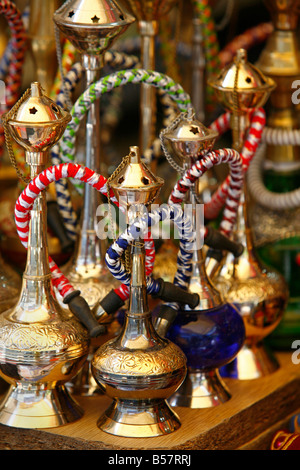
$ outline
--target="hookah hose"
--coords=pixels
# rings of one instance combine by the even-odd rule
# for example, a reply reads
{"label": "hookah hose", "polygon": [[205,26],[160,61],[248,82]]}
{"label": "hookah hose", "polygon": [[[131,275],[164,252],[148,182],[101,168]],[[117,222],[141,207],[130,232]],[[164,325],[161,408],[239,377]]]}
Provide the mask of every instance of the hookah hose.
{"label": "hookah hose", "polygon": [[[68,187],[67,181],[63,179],[55,183],[56,188],[57,202],[58,208],[64,223],[68,237],[74,242],[76,238],[77,217],[73,207]],[[73,91],[80,80],[83,73],[83,66],[78,62],[72,66],[64,77],[64,87],[56,92],[55,102],[64,109],[67,109],[68,103],[66,92],[68,96]],[[131,67],[137,63],[138,59],[134,56],[130,56],[116,52],[107,51],[104,56],[105,61],[107,65]],[[56,144],[51,151],[51,158],[53,166],[61,163],[59,144]],[[68,53],[68,43],[66,43],[67,51]]]}
{"label": "hookah hose", "polygon": [[[46,169],[34,178],[22,192],[16,202],[15,209],[15,219],[17,231],[21,242],[26,249],[28,245],[28,240],[30,213],[36,198],[45,188],[58,179],[72,177],[90,185],[101,193],[107,196],[107,182],[106,178],[87,168],[77,164],[60,164]],[[96,336],[103,332],[103,326],[100,326],[96,320],[91,314],[89,307],[85,300],[80,296],[80,292],[73,287],[49,255],[49,265],[52,276],[52,285],[56,287],[63,299],[63,302],[68,305],[73,314],[79,318],[88,329],[91,336]],[[151,274],[153,267],[155,255],[153,240],[149,239],[146,245],[147,254],[146,259],[147,272]],[[127,295],[121,286],[113,291],[122,298]],[[118,206],[118,202],[111,189],[110,192],[110,200]]]}
{"label": "hookah hose", "polygon": [[276,145],[300,145],[300,130],[298,129],[291,130],[268,128],[267,126],[264,131],[262,140],[264,141],[259,148],[248,170],[248,184],[250,192],[255,201],[264,207],[274,210],[280,210],[295,209],[299,207],[300,203],[300,188],[284,193],[278,193],[268,190],[264,185],[262,172],[261,170],[267,144]]}
{"label": "hookah hose", "polygon": [[[170,120],[173,116],[170,105],[170,101],[175,102],[182,110],[186,110],[190,105],[190,98],[179,85],[166,75],[140,69],[132,69],[130,70],[122,70],[101,79],[93,84],[78,98],[71,111],[72,121],[67,127],[61,145],[54,146],[52,150],[52,164],[58,164],[62,161],[67,163],[75,161],[75,147],[76,135],[81,121],[90,108],[91,104],[103,94],[128,83],[139,83],[144,82],[150,84],[159,88],[166,117],[166,121]],[[66,227],[66,231],[71,239],[75,241],[76,233],[77,218],[72,206],[71,200],[66,181],[63,180],[58,182],[56,187],[58,207]],[[80,64],[75,64],[73,68],[67,73],[65,84],[67,89],[72,90],[80,78],[82,72],[82,68]],[[66,106],[66,97],[62,91],[57,97],[57,102],[64,107]],[[82,183],[73,182],[75,188],[81,195],[83,190]],[[120,54],[117,57],[124,57],[124,55]],[[153,149],[157,146],[154,142]],[[147,153],[152,153],[151,148]],[[151,161],[151,156],[146,158]],[[133,59],[129,57],[131,64]],[[111,57],[116,57],[114,53]]]}
{"label": "hookah hose", "polygon": [[[182,111],[186,111],[191,105],[190,98],[185,92],[181,86],[175,82],[169,77],[163,74],[157,72],[140,69],[133,69],[129,70],[122,70],[104,77],[90,86],[79,98],[74,105],[71,111],[72,120],[68,125],[64,134],[60,142],[60,154],[63,162],[73,162],[75,159],[75,148],[76,134],[79,128],[81,122],[93,102],[103,94],[109,92],[115,88],[130,83],[146,83],[162,89],[168,94]],[[82,184],[74,182],[75,189],[82,195]]]}
{"label": "hookah hose", "polygon": [[[10,55],[10,61],[7,70],[7,74],[5,78],[5,109],[1,114],[6,110],[9,110],[15,103],[18,99],[21,85],[22,75],[22,71],[25,55],[27,35],[24,26],[21,13],[14,3],[8,0],[0,0],[0,14],[3,14],[8,23],[11,33],[11,37],[9,45]],[[0,155],[2,155],[4,150],[4,144],[5,140],[3,127],[1,125],[0,132]]]}
{"label": "hookah hose", "polygon": [[[137,218],[118,238],[108,249],[106,253],[105,260],[109,270],[114,277],[126,285],[130,286],[131,275],[127,272],[126,267],[121,258],[122,255],[129,245],[137,238],[141,238],[148,228],[163,220],[172,220],[179,230],[181,234],[178,261],[178,275],[181,279],[182,284],[187,283],[191,272],[190,262],[192,255],[191,245],[195,242],[195,236],[190,219],[185,216],[181,208],[178,206],[173,207],[165,205],[149,213],[148,216]],[[191,294],[172,284],[161,279],[155,279],[150,275],[146,275],[147,294],[151,294],[154,298],[159,298],[163,300],[174,301],[189,305],[194,309],[200,300],[198,294]]]}
{"label": "hookah hose", "polygon": [[[191,264],[196,236],[191,223],[190,218],[185,215],[181,207],[177,204],[173,206],[165,204],[159,208],[150,212],[147,217],[141,217],[136,219],[118,238],[108,249],[105,258],[106,263],[112,275],[128,287],[130,284],[130,275],[121,259],[122,255],[127,248],[137,237],[141,237],[146,230],[161,221],[168,220],[172,220],[179,230],[180,236],[179,249],[177,261],[177,270],[174,283],[167,282],[162,279],[154,279],[146,272],[146,279],[147,293],[152,295],[153,298],[157,298],[169,302],[174,302],[172,312],[182,304],[186,304],[193,309],[199,304],[199,295],[195,293],[191,293],[187,291],[192,268]],[[233,250],[237,250],[237,244],[228,240],[226,236],[215,230],[210,227],[204,227],[203,232],[204,243],[214,248],[218,249],[226,247]],[[100,302],[103,308],[102,313],[112,314],[125,303],[113,304],[113,297],[108,294],[105,302]]]}
{"label": "hookah hose", "polygon": [[[253,159],[263,135],[264,126],[266,121],[265,112],[263,108],[258,108],[250,112],[250,126],[240,154],[243,165],[243,174],[244,176],[249,169],[250,163]],[[228,175],[212,196],[211,200],[204,206],[205,219],[215,219],[224,205],[226,199],[228,195],[228,191],[230,178]],[[223,114],[208,127],[215,130],[220,134],[222,134],[230,129],[230,118],[231,114],[228,112]]]}
{"label": "hookah hose", "polygon": [[220,232],[229,237],[231,234],[236,218],[239,201],[243,185],[243,174],[242,161],[238,152],[232,149],[219,149],[215,151],[209,151],[189,169],[184,174],[174,187],[169,198],[169,204],[180,204],[183,200],[187,192],[194,183],[209,169],[216,165],[223,163],[228,163],[230,172],[228,178],[229,182],[227,190],[227,196],[222,220],[219,228]]}

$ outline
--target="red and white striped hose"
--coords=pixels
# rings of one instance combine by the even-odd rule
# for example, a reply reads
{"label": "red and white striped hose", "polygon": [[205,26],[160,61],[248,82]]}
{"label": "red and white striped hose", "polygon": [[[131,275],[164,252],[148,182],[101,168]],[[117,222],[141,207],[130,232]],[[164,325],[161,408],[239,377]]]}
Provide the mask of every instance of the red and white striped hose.
{"label": "red and white striped hose", "polygon": [[[245,175],[252,160],[261,141],[266,121],[265,112],[263,108],[258,108],[250,112],[250,126],[241,153],[240,153],[243,165],[243,173]],[[218,188],[212,196],[211,200],[205,205],[204,210],[205,218],[210,219],[215,219],[224,205],[227,197],[230,180],[230,176],[228,176],[219,186]],[[210,128],[216,130],[221,135],[230,129],[230,113],[228,112],[219,117],[215,122],[211,124]]]}
{"label": "red and white striped hose", "polygon": [[[30,212],[37,197],[47,186],[61,178],[72,178],[83,182],[90,185],[102,194],[107,195],[107,179],[88,168],[78,164],[69,163],[49,167],[43,171],[32,180],[23,191],[18,198],[15,205],[15,219],[17,231],[21,242],[26,249],[28,246]],[[63,298],[75,290],[66,277],[61,271],[54,261],[49,256],[49,264],[52,277],[52,285],[56,287]],[[146,270],[149,275],[153,268],[155,253],[153,240],[148,239],[145,243],[146,255]],[[121,286],[114,291],[124,300],[126,300],[128,293],[125,286]],[[112,190],[110,190],[110,200],[118,206],[120,206]]]}
{"label": "red and white striped hose", "polygon": [[228,178],[229,182],[227,190],[227,196],[222,220],[219,228],[220,232],[227,236],[230,236],[236,220],[237,210],[243,186],[243,171],[242,160],[239,153],[232,149],[220,149],[215,151],[210,151],[199,160],[188,170],[184,174],[174,187],[169,198],[169,204],[180,204],[183,200],[186,193],[199,177],[200,177],[209,169],[216,165],[223,163],[229,163],[229,174]]}

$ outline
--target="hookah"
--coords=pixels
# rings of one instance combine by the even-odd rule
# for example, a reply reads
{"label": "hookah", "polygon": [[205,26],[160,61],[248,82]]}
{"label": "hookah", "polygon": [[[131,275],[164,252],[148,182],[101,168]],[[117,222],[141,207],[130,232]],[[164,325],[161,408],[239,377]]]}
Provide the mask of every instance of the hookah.
{"label": "hookah", "polygon": [[[151,312],[148,307],[147,294],[152,293],[156,282],[151,276],[146,276],[145,267],[144,235],[152,225],[172,215],[174,221],[184,226],[184,242],[182,248],[186,253],[186,263],[190,257],[185,247],[194,239],[190,224],[184,222],[182,210],[170,212],[167,208],[144,215],[148,205],[155,200],[163,183],[162,179],[154,176],[141,161],[138,147],[131,147],[128,162],[110,183],[120,204],[127,208],[128,228],[111,246],[106,253],[106,262],[115,277],[130,286],[129,304],[120,335],[99,347],[92,360],[92,372],[97,383],[113,401],[97,422],[98,427],[105,432],[119,436],[132,437],[151,437],[170,433],[179,428],[180,422],[178,417],[165,400],[176,390],[184,378],[186,371],[186,360],[184,355],[176,345],[158,335],[153,326]],[[196,297],[170,284],[169,299],[175,298],[184,302]],[[131,273],[127,272],[120,258],[129,246],[131,250]]]}
{"label": "hookah", "polygon": [[[167,15],[170,10],[175,6],[178,0],[125,0],[125,4],[137,20],[139,32],[141,39],[141,67],[146,70],[155,70],[155,39],[159,30],[159,20],[162,16]],[[140,125],[139,146],[143,154],[148,149],[152,146],[155,134],[155,125],[156,105],[155,90],[146,84],[142,84],[140,91]]]}
{"label": "hookah", "polygon": [[[281,2],[274,0],[270,0],[265,2],[270,12],[273,27],[273,31],[260,55],[257,64],[264,74],[274,80],[277,86],[270,96],[268,111],[267,124],[263,135],[262,144],[249,169],[248,178],[249,191],[254,202],[252,210],[250,215],[254,233],[254,241],[257,251],[264,262],[281,272],[288,284],[290,294],[288,304],[282,320],[276,329],[268,339],[269,346],[279,349],[289,349],[293,339],[298,337],[299,330],[299,265],[296,260],[300,245],[299,238],[300,231],[299,220],[299,167],[300,158],[299,141],[299,110],[293,100],[293,94],[300,75],[299,39],[297,34],[297,30],[300,8],[300,2],[296,0]],[[262,218],[266,220],[264,224],[259,224]]]}
{"label": "hookah", "polygon": [[[125,31],[134,19],[113,2],[104,2],[100,1],[90,2],[79,2],[75,0],[66,2],[53,16],[54,21],[57,26],[82,55],[82,63],[86,73],[86,84],[87,88],[99,78],[103,60],[103,54],[116,38]],[[62,269],[72,284],[78,286],[91,308],[103,297],[114,281],[112,277],[106,268],[104,260],[104,241],[99,239],[97,235],[95,220],[95,215],[101,200],[98,193],[92,190],[90,186],[86,186],[84,191],[79,234],[74,254],[66,266]],[[99,99],[91,104],[87,117],[86,128],[86,152],[85,163],[87,167],[99,172],[101,165],[100,151],[99,122],[100,114]]]}
{"label": "hookah", "polygon": [[[232,362],[223,367],[221,373],[223,377],[229,376],[243,380],[258,378],[269,374],[278,369],[279,365],[276,359],[263,342],[264,338],[272,332],[281,320],[288,297],[288,290],[283,276],[261,263],[254,248],[252,231],[248,219],[248,208],[247,185],[244,177],[243,192],[240,198],[236,222],[232,235],[233,240],[244,245],[244,253],[238,258],[227,254],[217,267],[214,260],[209,259],[209,253],[206,264],[208,274],[226,301],[231,302],[237,307],[245,325],[246,337],[243,347]],[[262,75],[261,71],[248,62],[246,51],[242,49],[237,52],[236,58],[233,63],[224,68],[218,78],[211,82],[211,86],[215,89],[218,98],[225,108],[229,111],[219,119],[219,129],[225,130],[231,127],[233,135],[233,147],[241,152],[245,174],[259,143],[265,121],[265,116],[261,107],[265,102],[274,86],[274,81]],[[216,199],[222,200],[226,192],[226,181],[225,186],[221,187]],[[257,118],[250,127],[251,120],[256,114]]]}
{"label": "hookah", "polygon": [[[135,19],[130,15],[115,2],[98,0],[81,2],[77,0],[67,2],[54,13],[53,18],[56,26],[68,39],[75,48],[82,56],[82,66],[85,71],[87,89],[100,78],[100,74],[103,66],[103,57],[106,50],[110,47],[114,40],[122,34]],[[84,190],[80,225],[74,254],[62,270],[72,284],[80,290],[92,309],[116,283],[106,267],[104,259],[106,241],[99,238],[97,234],[97,226],[95,217],[98,207],[101,203],[100,194],[87,185]],[[85,163],[87,167],[99,172],[104,169],[101,152],[100,125],[100,104],[98,100],[91,104],[86,121],[86,142]],[[72,386],[78,394],[92,395],[95,391],[95,385],[90,373],[84,369],[90,367],[90,361],[87,362],[76,381]],[[91,356],[94,349],[94,345],[91,345]],[[61,58],[58,52],[59,63],[61,63]]]}
{"label": "hookah", "polygon": [[[63,278],[58,278],[59,286],[55,280],[57,275],[54,262],[48,256],[46,232],[46,197],[42,180],[35,186],[34,182],[38,175],[47,165],[49,149],[60,139],[70,119],[70,114],[61,109],[43,93],[39,83],[33,82],[31,86],[19,101],[3,118],[7,146],[11,152],[11,138],[25,149],[26,162],[30,167],[31,181],[18,198],[15,208],[15,217],[18,233],[23,244],[27,249],[27,262],[23,275],[21,293],[15,306],[0,315],[0,374],[11,386],[1,403],[0,410],[0,422],[9,426],[27,428],[43,428],[54,427],[73,422],[83,416],[83,411],[65,387],[65,383],[73,377],[82,366],[87,357],[89,349],[89,337],[102,333],[103,329],[92,316],[87,304],[77,291]],[[53,286],[59,287],[60,292],[64,292],[64,300],[69,306],[69,311],[61,308],[54,294]],[[34,195],[34,202],[30,203]]]}
{"label": "hookah", "polygon": [[[191,260],[191,271],[187,285],[188,291],[199,294],[200,300],[196,308],[185,307],[180,309],[177,305],[165,304],[158,310],[155,327],[158,333],[168,338],[182,349],[187,358],[188,371],[184,383],[169,400],[171,406],[178,406],[194,408],[205,408],[220,405],[231,398],[231,394],[219,373],[218,369],[233,359],[242,347],[245,335],[244,324],[236,308],[232,304],[224,302],[220,294],[207,275],[205,267],[205,249],[198,243]],[[220,225],[220,233],[229,237],[236,217],[237,202],[242,189],[242,161],[237,151],[230,149],[220,149],[213,152],[212,148],[218,135],[216,131],[207,128],[195,118],[193,111],[189,110],[187,114],[181,114],[170,127],[161,132],[162,147],[169,162],[178,165],[180,161],[182,176],[176,184],[169,198],[169,204],[179,206],[187,195],[187,201],[192,207],[193,229],[196,234],[200,231],[197,212],[198,200],[196,192],[196,184],[199,178],[216,165],[228,162],[230,171],[230,180],[223,220]],[[243,245],[231,242],[228,238],[228,243],[221,245],[217,251],[226,249],[238,257],[243,250]],[[180,279],[173,279],[176,286]]]}

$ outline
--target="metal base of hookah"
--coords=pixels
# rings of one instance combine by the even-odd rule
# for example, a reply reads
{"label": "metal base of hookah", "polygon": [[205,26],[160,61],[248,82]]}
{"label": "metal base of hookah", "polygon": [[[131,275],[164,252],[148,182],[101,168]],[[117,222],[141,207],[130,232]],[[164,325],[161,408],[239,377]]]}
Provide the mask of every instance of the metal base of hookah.
{"label": "metal base of hookah", "polygon": [[151,341],[146,349],[131,349],[121,346],[128,327],[124,327],[119,337],[108,342],[97,350],[92,362],[92,372],[97,383],[102,387],[106,394],[113,399],[113,403],[98,420],[98,427],[105,432],[119,436],[130,437],[153,437],[170,433],[179,428],[180,422],[175,412],[170,409],[166,400],[175,392],[186,373],[186,361],[185,357],[179,348],[167,340],[160,338],[156,333],[151,323],[149,314],[142,321],[149,319],[148,327],[151,334]]}
{"label": "metal base of hookah", "polygon": [[74,399],[69,394],[64,385],[56,386],[58,385],[45,384],[44,387],[31,382],[25,383],[18,382],[16,386],[12,386],[7,393],[1,405],[0,412],[0,423],[6,425],[19,428],[51,428],[71,423],[82,417],[84,413],[82,409]]}
{"label": "metal base of hookah", "polygon": [[110,434],[126,437],[154,437],[168,434],[178,429],[181,425],[177,414],[173,411],[165,400],[140,401],[129,399],[127,400],[114,400],[110,407],[106,411],[104,415],[99,418],[97,424],[100,429]]}
{"label": "metal base of hookah", "polygon": [[241,380],[251,380],[263,377],[275,372],[280,366],[275,356],[265,346],[262,342],[250,347],[246,344],[243,347],[234,360],[220,369],[221,376]]}
{"label": "metal base of hookah", "polygon": [[217,370],[205,371],[189,370],[186,378],[184,382],[177,392],[168,400],[171,406],[180,407],[185,407],[197,409],[200,408],[208,408],[217,406],[228,401],[232,397],[226,385],[220,376],[219,371]]}

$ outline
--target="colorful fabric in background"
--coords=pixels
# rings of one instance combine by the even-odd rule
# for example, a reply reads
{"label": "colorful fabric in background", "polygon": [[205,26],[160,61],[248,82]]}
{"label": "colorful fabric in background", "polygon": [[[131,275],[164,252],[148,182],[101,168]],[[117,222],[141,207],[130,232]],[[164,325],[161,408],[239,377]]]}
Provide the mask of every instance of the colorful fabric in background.
{"label": "colorful fabric in background", "polygon": [[279,430],[275,435],[272,441],[271,446],[271,450],[300,450],[300,434],[294,433],[290,433],[286,431],[282,430]]}
{"label": "colorful fabric in background", "polygon": [[281,429],[275,434],[271,443],[271,450],[300,450],[300,414],[296,414],[291,418],[287,429]]}

